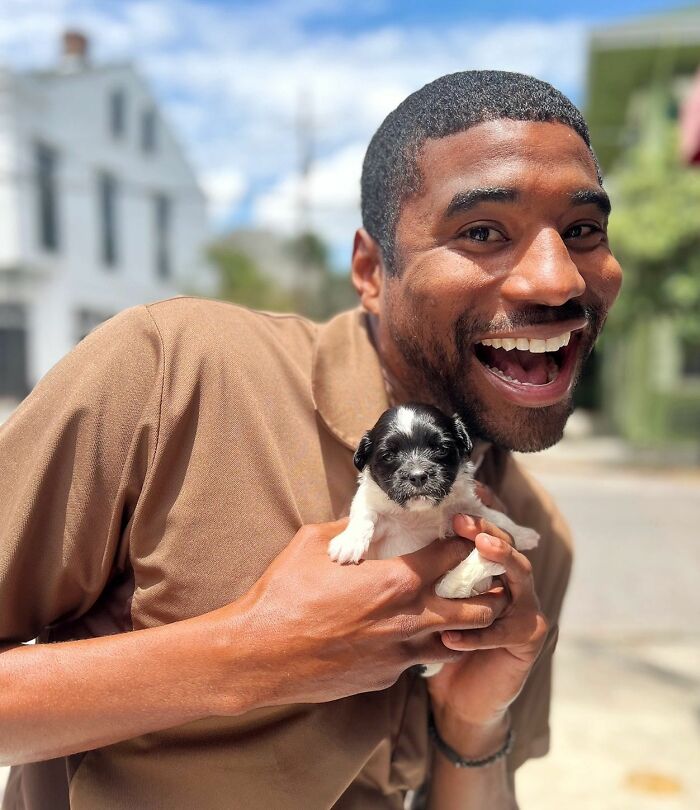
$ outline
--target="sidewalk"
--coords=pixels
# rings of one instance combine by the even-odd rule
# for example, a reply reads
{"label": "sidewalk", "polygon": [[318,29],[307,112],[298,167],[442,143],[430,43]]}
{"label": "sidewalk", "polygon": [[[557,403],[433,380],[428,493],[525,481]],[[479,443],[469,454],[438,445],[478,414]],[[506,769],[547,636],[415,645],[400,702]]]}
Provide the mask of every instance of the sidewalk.
{"label": "sidewalk", "polygon": [[521,810],[590,810],[696,810],[700,805],[700,739],[697,726],[697,710],[700,703],[700,637],[661,641],[646,644],[600,643],[561,639],[556,656],[554,695],[551,723],[551,751],[547,757],[526,763],[515,778]]}
{"label": "sidewalk", "polygon": [[[614,444],[585,439],[563,443],[542,454],[521,459],[550,492],[573,528],[576,549],[573,575],[561,619],[559,644],[555,659],[550,755],[527,763],[516,777],[521,810],[589,810],[697,810],[700,806],[700,736],[697,717],[700,704],[700,592],[696,583],[700,568],[700,546],[697,542],[700,519],[700,470],[690,467],[663,470],[632,465]],[[607,453],[604,464],[599,454],[604,446]]]}

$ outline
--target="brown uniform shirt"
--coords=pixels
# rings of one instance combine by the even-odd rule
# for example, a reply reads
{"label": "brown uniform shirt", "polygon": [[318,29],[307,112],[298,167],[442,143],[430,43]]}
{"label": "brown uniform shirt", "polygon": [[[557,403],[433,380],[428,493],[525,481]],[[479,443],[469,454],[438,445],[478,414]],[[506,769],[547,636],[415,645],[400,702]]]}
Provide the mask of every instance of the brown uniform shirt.
{"label": "brown uniform shirt", "polygon": [[[328,521],[346,514],[357,483],[351,455],[361,435],[388,405],[380,367],[360,311],[344,313],[322,327],[298,317],[254,313],[225,303],[182,297],[126,310],[94,331],[48,373],[0,430],[0,642],[57,641],[117,633],[185,619],[230,603],[245,593],[302,524]],[[406,672],[392,688],[323,704],[277,707],[234,718],[214,717],[65,758],[13,768],[3,806],[7,810],[134,810],[144,808],[175,810],[296,810],[401,808],[405,791],[422,783],[430,758],[426,727],[427,696],[423,681]],[[516,521],[534,527],[543,535],[540,547],[531,554],[539,597],[555,628],[568,578],[571,557],[568,533],[550,500],[507,454],[491,448],[479,474],[498,491]],[[547,751],[551,661],[555,630],[513,710],[517,743],[509,761],[512,768]]]}

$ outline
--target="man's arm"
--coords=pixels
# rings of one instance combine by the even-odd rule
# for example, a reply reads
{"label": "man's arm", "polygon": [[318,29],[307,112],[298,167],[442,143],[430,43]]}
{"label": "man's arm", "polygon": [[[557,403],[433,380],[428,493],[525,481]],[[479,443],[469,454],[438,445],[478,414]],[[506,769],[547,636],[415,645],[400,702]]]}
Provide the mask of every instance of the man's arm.
{"label": "man's arm", "polygon": [[14,764],[52,758],[102,746],[211,715],[233,715],[264,706],[327,701],[391,686],[405,669],[418,662],[452,662],[462,655],[444,647],[437,630],[487,628],[507,605],[502,589],[468,600],[443,600],[433,594],[435,581],[467,555],[470,546],[459,540],[440,541],[411,555],[389,560],[366,561],[356,566],[341,566],[328,560],[327,544],[347,523],[340,522],[303,527],[246,596],[232,604],[196,618],[114,636],[61,643],[10,647],[0,654],[0,761]]}
{"label": "man's arm", "polygon": [[[0,655],[0,764],[12,764],[39,761],[111,744],[135,736],[200,718],[213,713],[221,640],[216,637],[213,625],[205,616],[155,628],[92,639],[51,644],[7,646]],[[231,706],[237,705],[232,695]]]}
{"label": "man's arm", "polygon": [[[473,768],[458,768],[436,749],[433,757],[429,807],[441,810],[465,810],[487,808],[491,810],[517,810],[518,805],[510,783],[504,756],[488,766]],[[504,719],[487,727],[472,727],[458,724],[452,729],[448,721],[442,724],[440,731],[441,738],[464,758],[477,759],[489,756],[503,747],[508,731],[508,722]]]}
{"label": "man's arm", "polygon": [[[548,623],[541,610],[534,588],[531,565],[525,556],[513,548],[507,534],[483,519],[457,516],[454,522],[455,531],[463,537],[474,540],[479,551],[485,558],[504,565],[503,580],[510,594],[510,605],[492,625],[481,630],[442,633],[443,643],[449,648],[466,652],[461,661],[446,665],[428,683],[437,731],[443,740],[463,758],[476,759],[489,756],[502,748],[506,740],[509,708],[520,693],[543,647],[548,631]],[[448,810],[452,807],[471,810],[488,806],[489,810],[513,810],[517,805],[504,760],[475,769],[458,769],[436,750],[429,805],[432,810]]]}

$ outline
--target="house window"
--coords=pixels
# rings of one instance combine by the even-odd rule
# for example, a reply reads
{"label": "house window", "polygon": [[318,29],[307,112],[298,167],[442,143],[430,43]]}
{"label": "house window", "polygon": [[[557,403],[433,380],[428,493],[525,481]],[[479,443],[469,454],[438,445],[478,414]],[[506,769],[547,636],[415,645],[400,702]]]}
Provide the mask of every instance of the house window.
{"label": "house window", "polygon": [[151,153],[155,152],[157,144],[157,123],[155,110],[151,108],[143,111],[141,122],[141,146],[144,153]]}
{"label": "house window", "polygon": [[117,201],[119,190],[118,182],[114,176],[108,173],[101,173],[99,177],[99,210],[101,237],[100,241],[102,262],[108,267],[114,267],[118,262],[117,225]]}
{"label": "house window", "polygon": [[170,237],[172,213],[171,199],[162,194],[157,194],[154,199],[155,239],[155,263],[157,276],[162,279],[170,278],[172,269],[170,246]]}
{"label": "house window", "polygon": [[58,156],[56,150],[44,144],[40,143],[35,146],[35,161],[37,181],[37,235],[39,245],[45,250],[57,253],[59,246],[58,219],[58,201],[57,172]]}
{"label": "house window", "polygon": [[124,136],[126,129],[126,97],[123,89],[114,89],[109,96],[109,126],[111,134],[115,138],[120,138]]}
{"label": "house window", "polygon": [[700,338],[687,338],[682,340],[681,344],[682,358],[682,375],[685,377],[700,378]]}
{"label": "house window", "polygon": [[113,314],[107,313],[102,311],[98,311],[86,309],[81,309],[76,312],[75,317],[76,343],[80,341],[99,325],[113,316]]}
{"label": "house window", "polygon": [[13,400],[22,400],[29,391],[27,368],[27,339],[26,316],[24,309],[20,304],[0,303],[0,398],[9,398]]}

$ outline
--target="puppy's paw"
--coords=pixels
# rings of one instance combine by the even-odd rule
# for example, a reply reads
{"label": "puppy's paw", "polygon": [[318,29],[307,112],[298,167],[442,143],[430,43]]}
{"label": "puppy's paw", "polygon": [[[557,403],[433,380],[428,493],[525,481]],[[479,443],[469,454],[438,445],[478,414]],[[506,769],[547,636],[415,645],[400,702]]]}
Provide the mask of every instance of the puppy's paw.
{"label": "puppy's paw", "polygon": [[366,552],[368,547],[362,537],[358,537],[352,533],[346,530],[331,540],[327,551],[332,561],[343,564],[350,563],[358,564]]}
{"label": "puppy's paw", "polygon": [[516,526],[512,533],[513,539],[516,549],[521,551],[533,549],[537,546],[540,538],[540,535],[533,529],[525,527]]}
{"label": "puppy's paw", "polygon": [[455,568],[445,574],[438,582],[435,588],[435,593],[444,598],[468,598],[489,589],[492,583],[492,578],[505,572],[504,566],[484,559],[475,548],[466,559]]}

